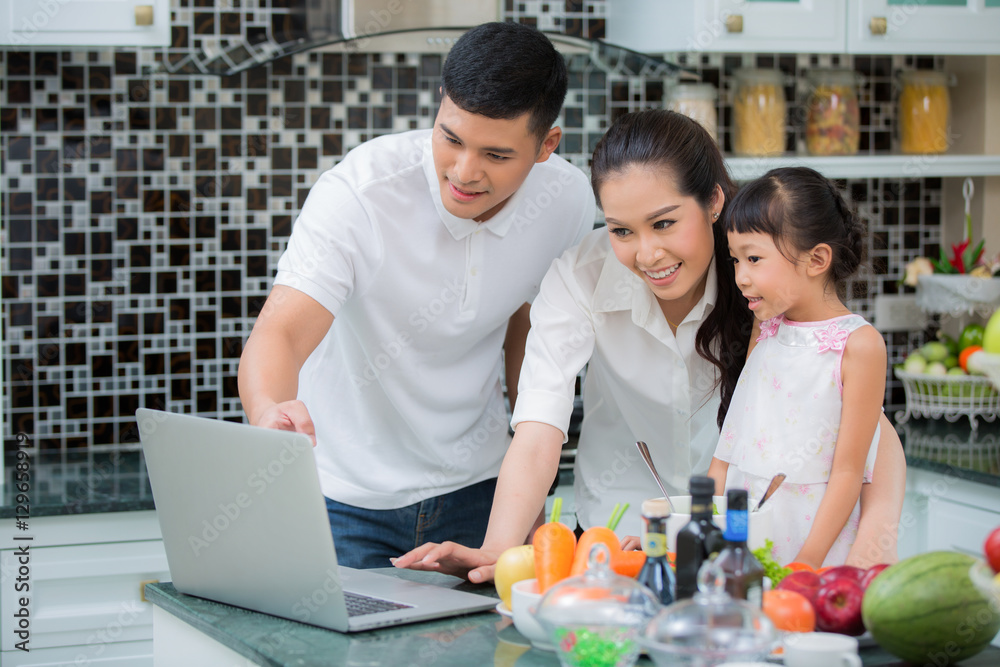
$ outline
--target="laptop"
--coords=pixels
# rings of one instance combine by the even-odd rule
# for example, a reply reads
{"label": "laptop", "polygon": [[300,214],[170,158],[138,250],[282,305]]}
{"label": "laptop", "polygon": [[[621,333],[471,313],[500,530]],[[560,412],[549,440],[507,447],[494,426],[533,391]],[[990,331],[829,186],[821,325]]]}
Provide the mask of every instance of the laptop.
{"label": "laptop", "polygon": [[173,584],[179,592],[342,632],[351,632],[494,609],[498,599],[338,565],[325,502],[320,487],[311,440],[302,434],[141,408],[136,413],[141,442]]}

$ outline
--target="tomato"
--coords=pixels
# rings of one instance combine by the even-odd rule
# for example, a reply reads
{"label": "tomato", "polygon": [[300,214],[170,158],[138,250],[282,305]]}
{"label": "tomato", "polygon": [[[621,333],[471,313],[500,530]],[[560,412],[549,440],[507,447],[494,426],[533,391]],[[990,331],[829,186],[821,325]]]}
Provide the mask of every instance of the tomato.
{"label": "tomato", "polygon": [[984,545],[984,550],[987,561],[995,573],[1000,573],[1000,526],[991,532],[987,538]]}
{"label": "tomato", "polygon": [[971,345],[962,350],[958,358],[958,363],[961,368],[967,372],[969,372],[967,366],[969,357],[974,353],[983,349],[980,345]]}
{"label": "tomato", "polygon": [[812,603],[804,596],[794,591],[778,589],[763,592],[763,610],[777,629],[792,632],[811,632],[815,630],[816,615]]}
{"label": "tomato", "polygon": [[805,563],[797,562],[792,562],[784,566],[785,567],[793,571],[799,571],[803,570],[813,572],[815,571],[813,567]]}

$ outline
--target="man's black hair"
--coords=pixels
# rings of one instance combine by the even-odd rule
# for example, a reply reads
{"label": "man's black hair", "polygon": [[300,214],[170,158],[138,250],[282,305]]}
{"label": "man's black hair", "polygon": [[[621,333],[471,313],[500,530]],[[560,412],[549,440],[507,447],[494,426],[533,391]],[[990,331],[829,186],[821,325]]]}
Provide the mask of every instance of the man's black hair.
{"label": "man's black hair", "polygon": [[567,72],[564,58],[541,32],[528,26],[510,22],[494,22],[480,25],[466,32],[451,49],[443,68],[443,93],[462,110],[496,119],[513,119],[530,112],[529,131],[542,139],[555,122],[563,103],[567,88]]}

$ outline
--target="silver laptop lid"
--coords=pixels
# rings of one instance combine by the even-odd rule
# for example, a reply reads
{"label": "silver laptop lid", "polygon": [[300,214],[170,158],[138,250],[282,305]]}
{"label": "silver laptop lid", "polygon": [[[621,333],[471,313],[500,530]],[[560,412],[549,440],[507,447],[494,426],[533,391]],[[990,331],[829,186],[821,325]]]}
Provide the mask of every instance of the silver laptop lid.
{"label": "silver laptop lid", "polygon": [[[310,439],[302,434],[139,408],[136,415],[173,584],[181,592],[346,632],[348,621],[325,504],[321,492]],[[324,604],[310,603],[321,598]]]}

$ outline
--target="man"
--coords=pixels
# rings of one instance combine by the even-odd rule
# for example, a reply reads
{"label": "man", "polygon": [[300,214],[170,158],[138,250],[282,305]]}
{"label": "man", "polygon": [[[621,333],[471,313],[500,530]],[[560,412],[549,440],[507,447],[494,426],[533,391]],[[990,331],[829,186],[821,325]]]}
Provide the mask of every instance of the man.
{"label": "man", "polygon": [[239,370],[240,398],[251,424],[308,433],[312,438],[340,563],[355,567],[377,567],[425,542],[449,540],[476,547],[483,542],[498,472],[509,438],[499,370],[504,362],[509,396],[513,404],[528,322],[528,307],[550,262],[593,227],[595,205],[586,176],[553,153],[562,135],[554,124],[565,96],[567,75],[563,58],[540,32],[514,23],[489,23],[470,30],[453,46],[444,66],[441,104],[433,128],[377,138],[353,150],[312,187],[279,264],[274,286],[246,344]]}

